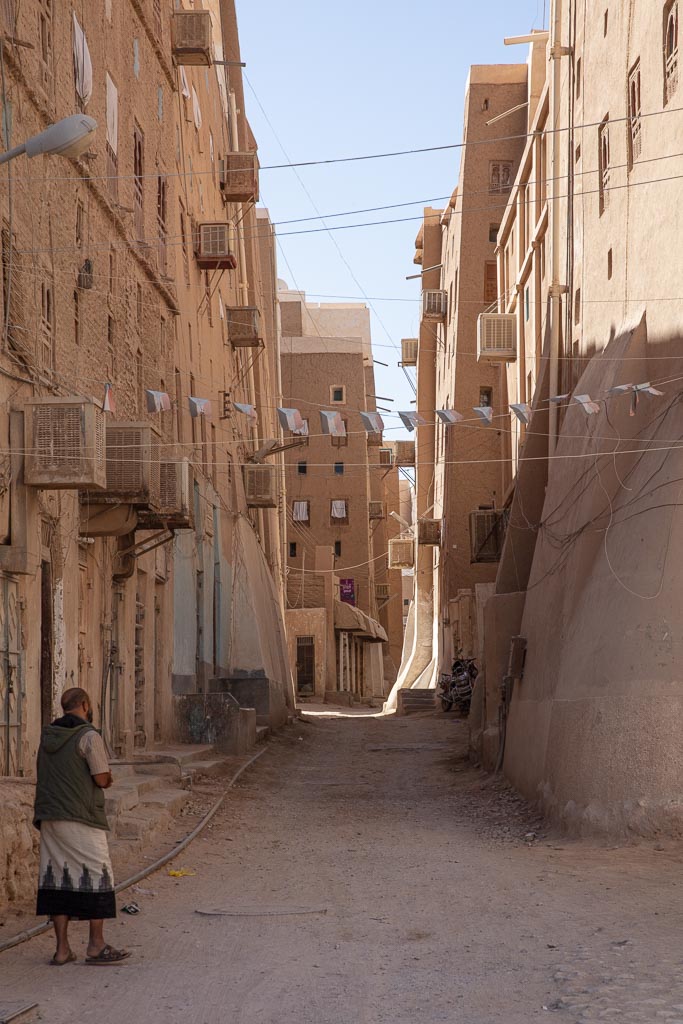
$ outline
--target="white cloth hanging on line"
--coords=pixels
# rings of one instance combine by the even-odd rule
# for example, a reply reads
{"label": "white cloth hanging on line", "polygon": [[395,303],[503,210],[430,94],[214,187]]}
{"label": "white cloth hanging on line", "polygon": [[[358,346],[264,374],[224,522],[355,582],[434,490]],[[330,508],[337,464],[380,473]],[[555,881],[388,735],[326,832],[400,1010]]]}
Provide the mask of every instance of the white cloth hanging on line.
{"label": "white cloth hanging on line", "polygon": [[93,72],[91,58],[85,34],[78,21],[74,11],[73,16],[73,54],[76,92],[81,101],[84,109],[91,98],[93,89]]}
{"label": "white cloth hanging on line", "polygon": [[332,518],[343,519],[347,517],[347,506],[345,500],[332,500],[331,510]]}
{"label": "white cloth hanging on line", "polygon": [[309,518],[309,503],[306,501],[294,501],[293,506],[293,520],[296,522],[307,522]]}

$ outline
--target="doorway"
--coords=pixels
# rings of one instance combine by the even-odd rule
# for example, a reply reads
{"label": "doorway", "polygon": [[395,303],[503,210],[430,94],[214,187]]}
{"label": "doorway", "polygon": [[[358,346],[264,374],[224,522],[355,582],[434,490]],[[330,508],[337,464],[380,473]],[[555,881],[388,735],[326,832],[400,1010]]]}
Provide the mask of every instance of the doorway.
{"label": "doorway", "polygon": [[313,636],[297,636],[296,664],[297,676],[297,693],[302,696],[313,696],[315,691],[315,649]]}

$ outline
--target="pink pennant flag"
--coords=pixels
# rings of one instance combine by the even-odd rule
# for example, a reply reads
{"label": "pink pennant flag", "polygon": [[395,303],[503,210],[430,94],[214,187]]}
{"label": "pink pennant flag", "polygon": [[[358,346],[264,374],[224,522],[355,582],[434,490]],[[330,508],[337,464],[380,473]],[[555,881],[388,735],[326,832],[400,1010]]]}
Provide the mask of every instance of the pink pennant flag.
{"label": "pink pennant flag", "polygon": [[336,411],[322,411],[321,409],[320,413],[322,433],[334,436],[346,436],[346,432],[341,414]]}
{"label": "pink pennant flag", "polygon": [[189,396],[188,399],[191,417],[195,418],[203,416],[209,420],[211,417],[211,405],[210,400],[191,396]]}
{"label": "pink pennant flag", "polygon": [[575,399],[583,408],[587,415],[596,414],[600,412],[600,406],[598,402],[593,401],[589,395],[575,395]]}
{"label": "pink pennant flag", "polygon": [[172,405],[170,397],[167,393],[159,391],[147,389],[145,390],[147,410],[150,413],[166,411],[171,411]]}
{"label": "pink pennant flag", "polygon": [[516,403],[510,404],[510,408],[514,413],[519,421],[524,425],[528,425],[531,417],[531,408],[529,404],[525,403]]}
{"label": "pink pennant flag", "polygon": [[440,410],[436,410],[436,414],[443,423],[447,425],[453,425],[462,421],[464,416],[455,410],[450,410],[442,409]]}
{"label": "pink pennant flag", "polygon": [[116,411],[116,406],[113,394],[112,385],[109,383],[105,383],[105,389],[103,403],[103,411],[115,415]]}
{"label": "pink pennant flag", "polygon": [[567,394],[558,395],[550,397],[548,400],[549,401],[556,404],[560,404],[570,398],[570,393],[565,393]]}
{"label": "pink pennant flag", "polygon": [[493,418],[493,408],[490,406],[485,406],[483,407],[474,407],[473,410],[479,417],[486,426],[490,426]]}

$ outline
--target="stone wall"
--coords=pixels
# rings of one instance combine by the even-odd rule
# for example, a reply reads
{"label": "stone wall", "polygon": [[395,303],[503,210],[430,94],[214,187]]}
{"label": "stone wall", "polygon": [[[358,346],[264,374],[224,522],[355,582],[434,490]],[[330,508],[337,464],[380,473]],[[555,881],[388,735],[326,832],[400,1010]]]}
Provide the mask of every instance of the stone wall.
{"label": "stone wall", "polygon": [[38,862],[39,832],[32,825],[34,786],[29,781],[14,780],[0,782],[0,804],[2,811],[0,826],[0,907],[29,900],[35,892]]}

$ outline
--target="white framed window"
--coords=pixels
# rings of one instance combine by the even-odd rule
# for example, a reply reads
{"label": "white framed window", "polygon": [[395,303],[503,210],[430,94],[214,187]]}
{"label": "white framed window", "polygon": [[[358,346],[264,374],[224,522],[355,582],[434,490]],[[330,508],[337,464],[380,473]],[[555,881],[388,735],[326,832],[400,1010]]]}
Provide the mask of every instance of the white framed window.
{"label": "white framed window", "polygon": [[330,385],[330,403],[335,404],[345,404],[346,400],[346,389],[344,385]]}

